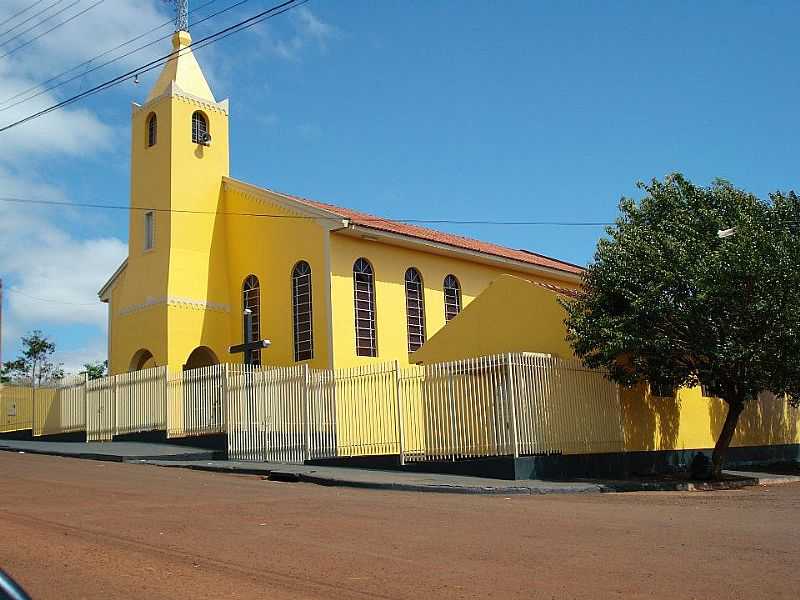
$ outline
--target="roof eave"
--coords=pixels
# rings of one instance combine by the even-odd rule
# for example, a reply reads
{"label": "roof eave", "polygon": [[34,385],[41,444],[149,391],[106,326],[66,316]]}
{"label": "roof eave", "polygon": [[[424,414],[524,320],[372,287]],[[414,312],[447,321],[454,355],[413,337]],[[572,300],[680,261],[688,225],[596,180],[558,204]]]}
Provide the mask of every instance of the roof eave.
{"label": "roof eave", "polygon": [[102,302],[108,303],[110,299],[110,292],[117,279],[127,266],[127,257],[115,271],[108,280],[101,288],[98,292],[98,296]]}
{"label": "roof eave", "polygon": [[380,240],[397,245],[420,249],[445,255],[450,255],[480,263],[509,268],[519,271],[561,280],[577,284],[581,283],[581,274],[526,262],[485,252],[478,251],[408,235],[386,231],[366,226],[351,223],[344,229],[339,230],[339,233],[356,237]]}
{"label": "roof eave", "polygon": [[329,230],[336,230],[349,226],[350,220],[339,213],[311,206],[285,194],[257,186],[229,177],[225,176],[222,181],[226,187],[239,191],[258,199],[274,203],[288,210],[312,217]]}

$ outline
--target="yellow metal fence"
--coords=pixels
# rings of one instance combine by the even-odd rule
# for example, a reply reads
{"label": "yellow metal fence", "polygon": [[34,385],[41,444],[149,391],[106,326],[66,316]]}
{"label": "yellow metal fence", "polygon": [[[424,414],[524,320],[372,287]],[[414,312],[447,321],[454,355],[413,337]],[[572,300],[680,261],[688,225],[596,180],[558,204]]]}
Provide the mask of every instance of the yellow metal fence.
{"label": "yellow metal fence", "polygon": [[0,384],[0,433],[5,433],[32,429],[33,423],[33,388],[29,385],[7,384]]}
{"label": "yellow metal fence", "polygon": [[[395,455],[403,462],[561,453],[568,454],[709,447],[720,430],[725,408],[719,400],[697,398],[699,390],[682,390],[672,404],[662,397],[653,402],[638,390],[622,390],[577,360],[541,354],[515,353],[420,366],[401,367],[396,361],[346,369],[312,369],[307,365],[277,368],[221,365],[174,373],[163,367],[89,381],[68,380],[45,386],[0,385],[0,433],[30,429],[35,436],[84,430],[89,441],[111,440],[116,435],[154,430],[166,431],[168,437],[226,434],[231,459],[294,462],[320,458]],[[744,412],[734,442],[743,445],[800,443],[800,414],[781,400],[764,395]]]}

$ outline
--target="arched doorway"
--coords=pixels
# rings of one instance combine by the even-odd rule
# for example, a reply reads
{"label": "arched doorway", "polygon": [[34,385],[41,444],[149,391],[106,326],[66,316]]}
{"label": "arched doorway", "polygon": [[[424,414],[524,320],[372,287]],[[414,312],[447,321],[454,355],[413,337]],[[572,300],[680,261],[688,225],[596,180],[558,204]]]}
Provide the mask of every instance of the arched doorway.
{"label": "arched doorway", "polygon": [[149,350],[143,348],[134,353],[129,365],[129,371],[137,371],[157,366],[154,358],[152,354]]}
{"label": "arched doorway", "polygon": [[200,346],[193,350],[189,356],[185,365],[184,366],[184,370],[188,370],[215,365],[219,364],[219,361],[215,353],[209,348],[205,346]]}

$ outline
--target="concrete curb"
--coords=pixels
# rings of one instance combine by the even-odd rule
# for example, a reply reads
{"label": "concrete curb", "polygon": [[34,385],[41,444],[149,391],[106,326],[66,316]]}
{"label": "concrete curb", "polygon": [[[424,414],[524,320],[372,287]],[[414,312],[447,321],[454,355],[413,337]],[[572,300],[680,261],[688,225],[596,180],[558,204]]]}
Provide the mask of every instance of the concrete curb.
{"label": "concrete curb", "polygon": [[[170,461],[144,460],[134,462],[153,466],[188,469],[208,472],[255,475],[271,481],[292,482],[299,482],[332,487],[346,487],[379,490],[480,495],[525,495],[619,493],[650,491],[665,492],[675,492],[725,490],[739,489],[760,484],[756,478],[743,478],[733,481],[700,483],[688,482],[639,482],[619,481],[598,483],[585,481],[567,482],[560,486],[548,485],[546,481],[536,485],[522,485],[511,482],[507,485],[434,484],[378,481],[346,478],[283,468],[245,467],[235,465],[170,463]],[[358,471],[362,476],[365,471]]]}
{"label": "concrete curb", "polygon": [[182,461],[205,460],[214,460],[216,455],[215,451],[163,455],[156,455],[124,456],[112,454],[87,452],[62,451],[54,450],[45,450],[33,448],[22,448],[9,446],[0,444],[0,451],[15,453],[22,453],[53,456],[122,463],[131,462],[137,462],[153,460],[162,461]]}
{"label": "concrete curb", "polygon": [[170,461],[152,460],[126,461],[127,462],[169,468],[182,468],[207,472],[256,475],[270,481],[307,483],[330,487],[347,487],[365,489],[417,492],[461,494],[498,495],[586,494],[593,493],[614,492],[615,490],[605,485],[581,483],[572,487],[556,487],[544,485],[530,486],[521,485],[491,486],[409,483],[361,480],[307,473],[283,469],[251,468],[235,466],[192,464],[168,464]]}
{"label": "concrete curb", "polygon": [[[501,495],[577,494],[598,493],[606,491],[603,486],[597,485],[593,487],[577,488],[562,488],[523,486],[486,486],[417,484],[396,482],[392,483],[382,482],[356,481],[333,477],[318,476],[306,474],[298,474],[296,481],[326,486],[334,486],[381,490],[458,494]],[[285,474],[278,471],[271,473],[268,479],[282,481]],[[274,478],[277,474],[279,479]]]}
{"label": "concrete curb", "polygon": [[[735,479],[716,482],[646,481],[593,481],[583,480],[563,482],[529,481],[510,481],[506,484],[494,484],[494,480],[464,477],[457,481],[439,483],[401,480],[410,474],[397,472],[398,478],[394,480],[388,478],[390,471],[375,472],[371,480],[370,469],[352,469],[353,477],[342,475],[351,469],[335,468],[333,473],[325,474],[324,467],[298,465],[297,469],[284,465],[274,467],[267,464],[253,465],[215,460],[213,451],[152,456],[70,451],[62,451],[54,449],[22,448],[0,443],[0,451],[46,455],[73,458],[187,469],[210,472],[259,476],[269,481],[301,482],[331,487],[346,487],[378,490],[456,494],[517,496],[522,495],[614,493],[639,492],[677,492],[732,490],[753,486],[800,482],[800,477],[749,472],[729,472]],[[430,477],[430,474],[418,474],[422,477]]]}

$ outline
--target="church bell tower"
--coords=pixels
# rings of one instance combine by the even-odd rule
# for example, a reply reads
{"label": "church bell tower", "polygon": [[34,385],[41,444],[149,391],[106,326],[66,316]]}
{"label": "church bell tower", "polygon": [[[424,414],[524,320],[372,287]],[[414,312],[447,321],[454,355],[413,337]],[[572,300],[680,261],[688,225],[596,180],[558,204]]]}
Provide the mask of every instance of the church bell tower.
{"label": "church bell tower", "polygon": [[[133,104],[131,126],[131,206],[129,226],[129,249],[125,280],[126,304],[136,307],[128,319],[121,319],[117,326],[132,330],[114,333],[128,347],[117,352],[123,357],[138,347],[145,348],[153,355],[155,364],[187,364],[187,358],[197,347],[219,347],[226,331],[225,312],[229,311],[225,263],[224,222],[219,214],[222,197],[222,178],[229,174],[228,122],[228,100],[217,102],[194,54],[188,27],[188,0],[177,0],[176,30],[172,38],[173,51],[143,104]],[[130,365],[114,364],[114,371],[127,371]]]}

